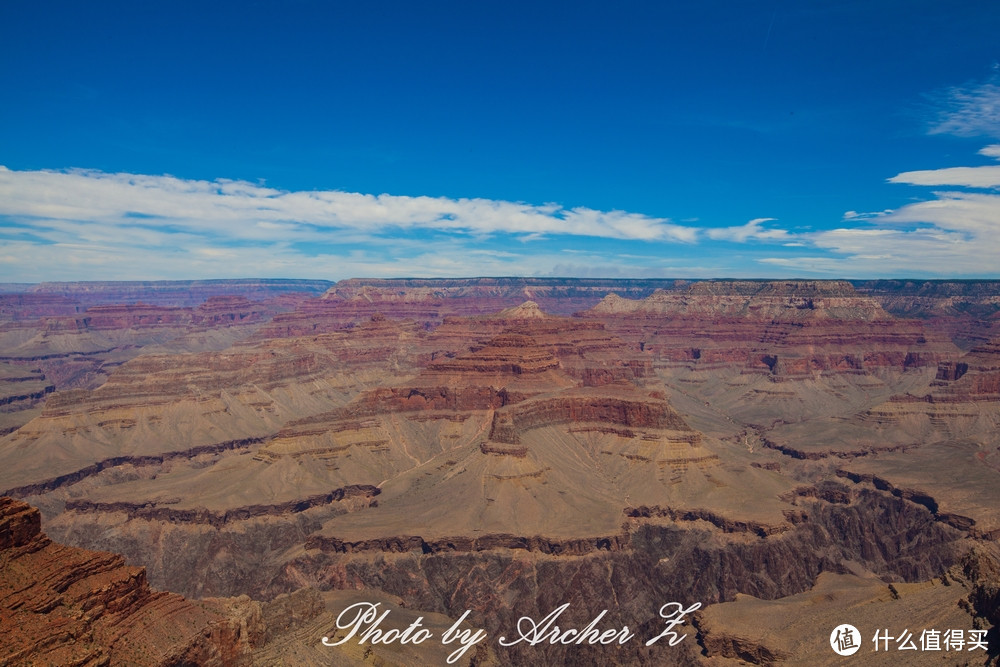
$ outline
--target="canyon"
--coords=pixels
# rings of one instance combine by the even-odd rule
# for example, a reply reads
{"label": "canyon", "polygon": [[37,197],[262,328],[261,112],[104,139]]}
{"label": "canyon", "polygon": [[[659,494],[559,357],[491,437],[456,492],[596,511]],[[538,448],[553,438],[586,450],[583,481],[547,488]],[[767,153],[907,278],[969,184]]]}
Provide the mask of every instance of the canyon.
{"label": "canyon", "polygon": [[[851,621],[864,637],[866,659],[894,664],[871,650],[874,631],[929,628],[983,631],[990,649],[962,653],[969,664],[996,664],[1000,599],[1000,283],[985,281],[731,281],[474,278],[318,281],[217,281],[0,285],[0,496],[2,664],[413,664],[447,664],[444,645],[323,644],[342,609],[359,602],[380,602],[401,629],[420,616],[438,637],[459,620],[489,637],[463,655],[461,664],[840,664],[828,641],[834,626]],[[600,627],[628,628],[640,639],[615,645],[501,644],[524,616],[539,619],[568,602],[559,624],[580,629],[606,609]],[[685,641],[644,643],[663,631],[663,604],[701,604],[682,628]],[[943,656],[920,652],[907,664],[939,663]]]}

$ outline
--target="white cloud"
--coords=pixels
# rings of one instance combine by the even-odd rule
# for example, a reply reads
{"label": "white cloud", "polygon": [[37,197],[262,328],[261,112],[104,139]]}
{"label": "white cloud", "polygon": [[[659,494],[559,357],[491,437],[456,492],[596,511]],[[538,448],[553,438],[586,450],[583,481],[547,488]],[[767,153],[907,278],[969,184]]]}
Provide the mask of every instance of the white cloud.
{"label": "white cloud", "polygon": [[980,136],[1000,137],[1000,85],[991,82],[965,87],[955,87],[949,88],[933,96],[939,109],[929,129],[929,134],[948,134],[967,137]]}
{"label": "white cloud", "polygon": [[937,199],[911,204],[879,219],[883,223],[894,224],[929,223],[941,229],[960,231],[976,237],[1000,238],[1000,195],[976,193],[938,192]]}
{"label": "white cloud", "polygon": [[706,236],[713,240],[721,240],[742,243],[752,240],[778,241],[790,238],[787,231],[780,229],[768,229],[761,226],[766,222],[771,222],[775,218],[759,218],[748,221],[745,225],[710,229],[705,230]]}
{"label": "white cloud", "polygon": [[994,144],[985,147],[980,150],[979,154],[990,157],[994,157],[1000,159],[1000,144]]}
{"label": "white cloud", "polygon": [[84,170],[56,171],[14,171],[0,166],[0,279],[29,281],[253,276],[342,278],[352,276],[385,276],[532,275],[562,261],[542,246],[557,237],[569,245],[595,238],[667,244],[698,242],[699,229],[636,213],[468,198],[416,197],[325,191],[283,191],[248,182],[223,179],[212,181]]}
{"label": "white cloud", "polygon": [[[0,166],[0,280],[32,281],[51,280],[258,277],[344,278],[354,276],[573,275],[577,276],[758,277],[821,275],[852,277],[943,275],[996,276],[1000,242],[1000,165],[903,172],[888,180],[893,183],[979,190],[933,192],[930,199],[876,212],[846,211],[838,229],[814,231],[807,227],[777,228],[774,218],[756,218],[738,226],[706,228],[620,210],[608,211],[492,200],[359,194],[334,191],[289,192],[243,181],[207,181],[92,171],[12,171]],[[981,155],[1000,158],[1000,143],[979,150]],[[733,253],[733,243],[749,246]],[[593,239],[615,239],[614,246]]]}
{"label": "white cloud", "polygon": [[570,246],[594,238],[659,244],[696,243],[700,229],[636,213],[468,198],[416,197],[325,191],[289,192],[247,182],[224,179],[209,181],[86,170],[54,171],[14,171],[0,166],[0,278],[29,281],[56,280],[258,276],[266,277],[433,276],[536,274],[563,261],[551,249],[553,236]]}
{"label": "white cloud", "polygon": [[891,183],[903,183],[916,185],[945,186],[963,186],[977,188],[993,188],[1000,187],[1000,166],[981,166],[979,167],[960,167],[904,172],[889,179]]}
{"label": "white cloud", "polygon": [[[796,257],[766,258],[763,262],[775,266],[833,272],[835,267],[846,277],[889,275],[995,276],[999,274],[996,258],[1000,256],[1000,195],[990,191],[1000,186],[1000,166],[982,166],[906,172],[891,178],[889,182],[913,185],[951,185],[986,190],[977,192],[942,191],[933,193],[933,199],[911,203],[898,209],[874,213],[846,212],[843,221],[854,225],[865,223],[866,227],[853,226],[804,234],[799,237],[815,248],[835,253],[837,257]],[[992,145],[979,152],[988,156],[1000,156],[1000,146]]]}
{"label": "white cloud", "polygon": [[125,246],[62,243],[43,245],[12,239],[0,244],[0,276],[23,277],[22,282],[92,280],[97,279],[120,280],[259,277],[294,277],[328,279],[355,277],[457,277],[484,275],[531,275],[564,261],[564,257],[548,254],[534,255],[470,250],[460,242],[447,240],[421,243],[418,253],[408,244],[373,245],[363,250],[318,253],[308,255],[286,246],[231,247],[207,245],[193,245],[187,248],[165,247],[156,251],[141,251]]}
{"label": "white cloud", "polygon": [[118,228],[164,225],[202,235],[214,234],[240,240],[313,240],[317,230],[345,229],[376,233],[389,229],[463,232],[488,235],[502,232],[533,235],[554,234],[611,238],[694,242],[698,229],[673,224],[669,220],[620,211],[603,212],[585,208],[565,209],[553,204],[539,205],[494,200],[374,195],[335,191],[285,192],[238,180],[198,181],[171,177],[105,173],[96,171],[14,171],[0,170],[0,214],[18,219],[49,219],[108,225]]}
{"label": "white cloud", "polygon": [[[586,235],[650,241],[657,240],[670,240],[690,243],[697,240],[698,229],[669,223],[666,219],[651,218],[638,214],[621,211],[604,212],[583,208],[575,208],[561,213],[565,220],[581,233]],[[608,230],[604,233],[596,233],[600,230]]]}

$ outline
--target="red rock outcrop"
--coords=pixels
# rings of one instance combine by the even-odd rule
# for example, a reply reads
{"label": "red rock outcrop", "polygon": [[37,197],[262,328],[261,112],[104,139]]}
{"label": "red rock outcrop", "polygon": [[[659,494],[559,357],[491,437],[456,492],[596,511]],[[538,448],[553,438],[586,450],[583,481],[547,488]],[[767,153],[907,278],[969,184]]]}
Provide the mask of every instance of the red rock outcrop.
{"label": "red rock outcrop", "polygon": [[582,316],[603,321],[609,331],[653,354],[664,362],[698,368],[733,366],[781,377],[806,377],[820,372],[860,374],[868,369],[885,368],[905,369],[928,366],[957,355],[953,344],[927,331],[918,320],[899,320],[883,310],[875,299],[859,294],[846,281],[794,281],[790,282],[702,281],[683,291],[659,292],[638,302],[611,295]]}
{"label": "red rock outcrop", "polygon": [[559,364],[550,351],[538,345],[532,337],[516,333],[508,333],[494,338],[484,345],[471,347],[471,353],[448,360],[433,361],[428,367],[430,372],[487,375],[491,374],[518,375],[542,372],[559,368]]}
{"label": "red rock outcrop", "polygon": [[[624,380],[638,380],[652,375],[652,361],[649,354],[643,355],[638,345],[627,343],[607,330],[604,323],[598,321],[554,316],[545,313],[533,302],[529,301],[497,313],[473,317],[446,317],[442,325],[436,328],[428,343],[448,348],[467,349],[470,340],[480,339],[479,345],[489,345],[491,338],[503,333],[529,336],[535,345],[558,358],[562,371],[588,386],[597,386]],[[440,357],[455,358],[453,352],[433,352],[428,364],[439,362]]]}
{"label": "red rock outcrop", "polygon": [[988,280],[953,281],[949,280],[909,281],[897,280],[855,281],[858,291],[875,299],[889,312],[897,317],[920,319],[928,330],[948,337],[963,350],[982,344],[999,334],[997,315],[1000,311],[1000,281]]}
{"label": "red rock outcrop", "polygon": [[47,320],[46,332],[81,331],[87,330],[108,331],[125,330],[137,328],[147,328],[191,325],[192,321],[192,310],[185,308],[158,306],[139,303],[127,305],[111,305],[93,306],[75,318],[54,318]]}
{"label": "red rock outcrop", "polygon": [[871,409],[865,416],[867,420],[888,424],[897,422],[909,415],[927,415],[933,425],[945,426],[950,422],[963,419],[989,417],[982,414],[981,408],[1000,401],[1000,342],[994,341],[975,348],[957,360],[938,363],[937,375],[928,388],[928,393],[897,395],[892,397],[886,402]]}
{"label": "red rock outcrop", "polygon": [[0,497],[0,664],[119,665],[172,665],[176,664],[233,665],[247,658],[253,645],[262,642],[263,634],[259,607],[244,601],[191,603],[177,594],[154,591],[148,586],[143,568],[126,566],[121,556],[63,546],[52,542],[40,530],[39,510],[7,497]]}
{"label": "red rock outcrop", "polygon": [[974,348],[957,361],[939,363],[937,376],[932,384],[932,401],[962,400],[985,401],[1000,401],[1000,339]]}
{"label": "red rock outcrop", "polygon": [[[568,391],[557,397],[522,401],[495,412],[490,437],[491,441],[513,444],[519,444],[521,433],[538,427],[570,423],[591,422],[639,428],[651,428],[690,431],[690,427],[669,406],[666,401],[645,397],[630,396],[626,398],[610,396],[602,392]],[[622,394],[632,393],[626,390]]]}
{"label": "red rock outcrop", "polygon": [[81,311],[83,307],[77,302],[62,295],[48,294],[17,293],[0,294],[0,322],[17,322],[37,320],[42,317],[71,316]]}

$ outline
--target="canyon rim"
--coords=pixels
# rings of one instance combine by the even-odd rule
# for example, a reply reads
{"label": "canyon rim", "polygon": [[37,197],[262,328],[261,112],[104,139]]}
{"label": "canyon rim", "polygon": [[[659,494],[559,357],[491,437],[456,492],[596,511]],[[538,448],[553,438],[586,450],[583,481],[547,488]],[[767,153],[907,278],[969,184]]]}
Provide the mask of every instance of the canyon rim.
{"label": "canyon rim", "polygon": [[[907,658],[918,663],[994,661],[998,603],[1000,345],[995,341],[1000,285],[988,282],[481,279],[50,283],[3,293],[3,471],[3,653],[6,664],[352,664],[357,661],[381,664],[839,664],[828,635],[843,622],[858,628],[865,663],[899,664],[894,639],[905,632],[962,633]],[[344,611],[371,609],[350,633]],[[673,626],[664,610],[687,611]]]}

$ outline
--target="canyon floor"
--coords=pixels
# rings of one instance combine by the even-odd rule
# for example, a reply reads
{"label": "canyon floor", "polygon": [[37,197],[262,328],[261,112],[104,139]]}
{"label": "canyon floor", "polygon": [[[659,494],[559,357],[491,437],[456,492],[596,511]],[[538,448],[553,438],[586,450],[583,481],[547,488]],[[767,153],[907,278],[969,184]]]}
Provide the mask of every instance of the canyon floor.
{"label": "canyon floor", "polygon": [[[1000,602],[1000,283],[987,281],[712,281],[482,278],[461,280],[221,281],[0,285],[0,497],[0,664],[449,664],[658,665],[815,664],[998,664]],[[379,628],[404,630],[419,619],[431,638],[419,643],[346,640],[342,614],[368,602],[388,613]],[[553,626],[628,630],[629,638],[608,643],[512,640],[560,608]],[[844,622],[857,627],[862,643],[852,659],[833,652],[830,634]],[[689,609],[672,645],[660,611]],[[464,651],[445,635],[485,633]]]}

